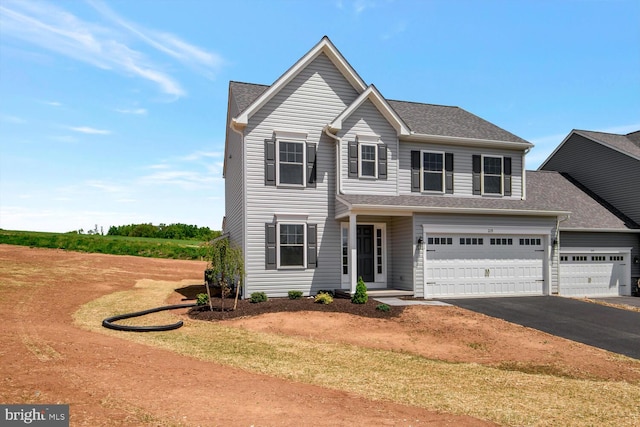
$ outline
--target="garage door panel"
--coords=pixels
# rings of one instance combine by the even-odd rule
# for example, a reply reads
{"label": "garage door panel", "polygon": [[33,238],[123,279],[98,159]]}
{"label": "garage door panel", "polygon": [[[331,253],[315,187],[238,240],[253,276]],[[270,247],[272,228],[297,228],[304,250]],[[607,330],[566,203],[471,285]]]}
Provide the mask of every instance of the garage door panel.
{"label": "garage door panel", "polygon": [[[519,236],[451,235],[445,239],[427,239],[426,263],[425,272],[427,297],[503,295],[540,295],[543,291],[543,264],[544,252],[541,248],[542,237],[536,237],[538,244],[528,244],[532,239],[527,239],[527,245],[521,245]],[[451,242],[446,244],[428,244],[431,242]]]}
{"label": "garage door panel", "polygon": [[615,296],[620,295],[621,280],[625,277],[625,269],[627,265],[624,254],[591,253],[587,253],[562,253],[560,264],[560,283],[559,294],[567,296]]}

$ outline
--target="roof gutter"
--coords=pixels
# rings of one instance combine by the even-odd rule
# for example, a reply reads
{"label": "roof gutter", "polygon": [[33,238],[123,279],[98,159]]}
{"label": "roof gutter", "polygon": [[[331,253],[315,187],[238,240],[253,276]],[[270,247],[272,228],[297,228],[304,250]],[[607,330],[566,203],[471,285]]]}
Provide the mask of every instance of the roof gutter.
{"label": "roof gutter", "polygon": [[531,149],[534,145],[528,142],[514,142],[471,138],[436,135],[413,133],[413,132],[409,135],[401,135],[399,139],[412,142],[425,142],[440,143],[452,145],[461,145],[479,147],[501,148],[515,150],[524,150]]}
{"label": "roof gutter", "polygon": [[615,233],[633,233],[640,234],[640,229],[616,229],[594,228],[562,228],[561,231],[566,232],[582,232]]}

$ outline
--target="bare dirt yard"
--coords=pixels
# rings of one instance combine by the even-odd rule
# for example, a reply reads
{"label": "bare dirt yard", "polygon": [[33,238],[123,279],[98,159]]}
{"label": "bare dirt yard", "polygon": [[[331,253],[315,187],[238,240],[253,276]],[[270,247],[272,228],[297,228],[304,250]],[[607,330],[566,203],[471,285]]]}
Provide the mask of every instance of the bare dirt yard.
{"label": "bare dirt yard", "polygon": [[[435,406],[418,404],[420,397],[382,397],[372,391],[352,391],[334,384],[323,386],[299,380],[297,374],[277,375],[266,369],[236,367],[130,340],[131,333],[82,329],[74,320],[75,313],[86,304],[101,297],[131,291],[141,280],[175,282],[175,289],[200,284],[206,263],[80,253],[4,245],[0,245],[0,403],[70,403],[71,425],[104,426],[132,425],[203,426],[398,425],[409,426],[432,425],[478,426],[495,425],[491,420],[502,420],[501,424],[523,424],[500,415],[481,417],[467,416],[452,403],[451,410],[428,410]],[[416,306],[394,309],[388,315],[302,310],[266,313],[269,302],[244,316],[211,321],[192,320],[185,309],[171,314],[186,321],[182,334],[216,323],[219,332],[232,331],[306,341],[310,348],[342,346],[350,351],[384,352],[412,364],[416,358],[447,362],[447,366],[484,366],[498,369],[491,372],[517,372],[520,383],[508,385],[515,391],[542,375],[556,389],[559,379],[568,378],[577,386],[626,393],[639,391],[640,365],[636,361],[458,308]],[[614,409],[632,426],[638,419],[638,410],[628,409],[638,395]],[[183,296],[176,291],[163,302],[180,303]],[[552,425],[552,421],[536,422],[534,417],[524,424]],[[493,412],[506,411],[497,402]],[[173,332],[167,332],[162,339],[170,341]],[[324,368],[331,370],[331,359]]]}

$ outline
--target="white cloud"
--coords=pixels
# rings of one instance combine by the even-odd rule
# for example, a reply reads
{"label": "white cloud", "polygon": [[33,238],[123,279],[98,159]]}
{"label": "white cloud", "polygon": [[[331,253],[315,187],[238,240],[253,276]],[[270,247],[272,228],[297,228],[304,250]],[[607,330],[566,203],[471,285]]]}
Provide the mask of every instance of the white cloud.
{"label": "white cloud", "polygon": [[78,141],[78,138],[68,135],[64,135],[60,136],[51,136],[48,138],[57,141],[68,143],[73,143]]}
{"label": "white cloud", "polygon": [[140,115],[145,115],[147,114],[147,110],[143,108],[136,108],[134,109],[115,109],[115,111],[123,114]]}
{"label": "white cloud", "polygon": [[7,123],[18,124],[26,124],[27,120],[20,117],[9,115],[0,115],[0,121]]}
{"label": "white cloud", "polygon": [[197,151],[195,152],[180,158],[179,160],[186,161],[197,161],[206,158],[221,158],[224,154],[223,152],[209,151]]}
{"label": "white cloud", "polygon": [[98,129],[90,127],[85,126],[82,126],[78,127],[71,127],[67,128],[73,131],[86,134],[101,135],[107,135],[111,134],[111,131],[107,130]]}
{"label": "white cloud", "polygon": [[43,101],[44,104],[55,107],[61,107],[63,104],[59,102],[55,101]]}
{"label": "white cloud", "polygon": [[124,186],[115,185],[96,180],[90,180],[85,183],[88,187],[96,189],[101,190],[108,193],[119,193],[127,191],[127,188],[123,187]]}
{"label": "white cloud", "polygon": [[[14,37],[28,42],[45,49],[106,70],[111,70],[144,79],[157,85],[162,92],[176,98],[185,96],[186,92],[179,82],[162,66],[156,64],[148,55],[135,47],[129,37],[132,33],[141,41],[177,61],[198,71],[210,79],[224,62],[219,55],[190,44],[169,33],[147,30],[120,17],[103,3],[98,1],[88,2],[107,20],[100,23],[85,21],[61,8],[57,4],[26,1],[5,0],[0,7],[4,37]],[[53,102],[47,104],[59,107],[61,104]],[[109,26],[109,22],[117,24]]]}

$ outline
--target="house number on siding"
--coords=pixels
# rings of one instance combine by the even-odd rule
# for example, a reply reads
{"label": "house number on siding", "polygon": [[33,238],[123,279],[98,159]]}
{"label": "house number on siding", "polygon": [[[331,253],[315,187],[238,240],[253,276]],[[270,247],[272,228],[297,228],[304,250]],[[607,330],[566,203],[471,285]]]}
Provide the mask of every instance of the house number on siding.
{"label": "house number on siding", "polygon": [[490,269],[485,269],[485,277],[490,277]]}
{"label": "house number on siding", "polygon": [[489,228],[488,231],[488,233],[493,233],[494,231],[494,229],[493,228]]}

